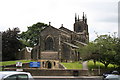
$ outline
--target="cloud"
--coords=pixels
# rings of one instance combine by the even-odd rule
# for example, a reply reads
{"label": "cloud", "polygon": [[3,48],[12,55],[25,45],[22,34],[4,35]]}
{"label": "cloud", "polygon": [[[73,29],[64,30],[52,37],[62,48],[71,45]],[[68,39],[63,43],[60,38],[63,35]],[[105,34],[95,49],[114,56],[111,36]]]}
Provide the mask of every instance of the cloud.
{"label": "cloud", "polygon": [[[82,16],[84,11],[86,15],[87,13],[88,21],[89,31],[90,35],[90,39],[94,39],[92,37],[94,33],[94,31],[101,33],[106,33],[110,31],[112,32],[117,30],[117,10],[118,0],[99,0],[101,1],[95,0],[1,0],[0,3],[0,11],[1,9],[0,18],[0,30],[4,31],[10,27],[11,28],[15,27],[19,27],[21,31],[23,31],[27,30],[27,26],[31,26],[31,25],[36,23],[39,22],[47,23],[51,22],[51,25],[57,28],[59,28],[61,25],[62,24],[67,28],[71,30],[73,30],[74,18],[76,12],[82,19]],[[113,26],[115,26],[114,28],[113,30]]]}

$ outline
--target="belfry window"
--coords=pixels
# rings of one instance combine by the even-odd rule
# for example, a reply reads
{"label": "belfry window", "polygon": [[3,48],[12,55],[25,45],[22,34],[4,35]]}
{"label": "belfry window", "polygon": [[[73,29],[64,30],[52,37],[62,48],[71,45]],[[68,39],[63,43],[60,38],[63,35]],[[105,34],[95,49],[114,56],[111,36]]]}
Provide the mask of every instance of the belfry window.
{"label": "belfry window", "polygon": [[48,37],[45,42],[45,50],[53,50],[53,39],[50,37]]}
{"label": "belfry window", "polygon": [[81,32],[81,26],[78,26],[77,32]]}

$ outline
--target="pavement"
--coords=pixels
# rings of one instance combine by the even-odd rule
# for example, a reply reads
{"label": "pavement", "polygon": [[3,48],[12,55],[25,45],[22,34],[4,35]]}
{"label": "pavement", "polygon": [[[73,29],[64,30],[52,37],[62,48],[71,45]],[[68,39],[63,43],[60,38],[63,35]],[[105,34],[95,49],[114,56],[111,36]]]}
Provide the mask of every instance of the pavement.
{"label": "pavement", "polygon": [[102,78],[102,76],[33,76],[33,78]]}
{"label": "pavement", "polygon": [[85,70],[88,70],[87,61],[84,61],[82,64],[83,68],[81,69]]}
{"label": "pavement", "polygon": [[101,76],[33,76],[34,80],[103,80],[103,77]]}

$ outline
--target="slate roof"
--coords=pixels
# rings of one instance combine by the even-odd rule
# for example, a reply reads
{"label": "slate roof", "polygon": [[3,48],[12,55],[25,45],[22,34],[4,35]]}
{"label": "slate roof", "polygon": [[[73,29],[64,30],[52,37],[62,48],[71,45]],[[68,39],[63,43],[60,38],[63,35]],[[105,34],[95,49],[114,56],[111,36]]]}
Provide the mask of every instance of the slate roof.
{"label": "slate roof", "polygon": [[79,43],[85,46],[86,45],[88,44],[75,40],[73,41],[77,41],[75,42]]}
{"label": "slate roof", "polygon": [[79,48],[79,47],[73,44],[66,42],[62,42],[74,48]]}

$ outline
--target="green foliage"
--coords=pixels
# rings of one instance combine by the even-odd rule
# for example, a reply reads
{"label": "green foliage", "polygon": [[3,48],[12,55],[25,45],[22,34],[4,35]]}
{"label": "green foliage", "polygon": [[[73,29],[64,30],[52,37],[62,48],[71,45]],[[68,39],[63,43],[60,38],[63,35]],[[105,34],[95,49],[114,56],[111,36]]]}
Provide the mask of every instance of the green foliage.
{"label": "green foliage", "polygon": [[72,62],[70,63],[60,63],[62,64],[68,69],[82,69],[82,64],[79,62]]}
{"label": "green foliage", "polygon": [[83,60],[91,60],[89,59],[97,60],[99,55],[98,53],[99,49],[97,45],[95,43],[91,42],[86,46],[84,46],[84,47],[80,49],[80,51],[82,54],[81,55]]}
{"label": "green foliage", "polygon": [[120,55],[120,49],[119,51],[120,47],[120,41],[119,39],[109,35],[99,35],[101,36],[97,36],[99,37],[97,38],[92,42],[91,42],[86,46],[82,48],[81,47],[80,53],[81,51],[83,60],[91,60],[91,58],[94,62],[94,64],[97,60],[98,61],[104,64],[106,68],[111,62],[111,64],[115,64],[120,65],[120,59],[119,61]]}
{"label": "green foliage", "polygon": [[100,65],[100,68],[103,69],[105,68],[104,64],[100,62],[96,62],[96,64],[93,63],[95,62],[91,60],[89,61],[88,62],[88,68],[91,69],[98,69]]}
{"label": "green foliage", "polygon": [[27,31],[26,32],[22,32],[20,36],[21,36],[21,40],[20,38],[21,42],[23,42],[24,46],[25,48],[25,46],[32,47],[36,45],[38,45],[39,41],[40,34],[41,30],[43,30],[46,26],[47,28],[47,24],[42,23],[38,22],[39,23],[34,24],[31,26],[29,26]]}
{"label": "green foliage", "polygon": [[[88,67],[90,70],[93,69],[98,69],[98,68],[102,69],[106,69],[106,68],[103,63],[99,62],[95,62],[97,63],[95,65],[94,63],[91,59],[89,62],[88,60]],[[114,68],[119,66],[117,66],[117,65],[109,64],[107,68],[108,69]]]}
{"label": "green foliage", "polygon": [[120,39],[116,38],[115,40],[116,42],[115,46],[116,44],[115,48],[116,54],[114,57],[114,61],[113,64],[116,64],[120,66]]}
{"label": "green foliage", "polygon": [[116,51],[114,49],[115,45],[114,42],[115,44],[114,38],[113,38],[109,35],[101,35],[96,39],[95,40],[95,41],[99,47],[99,55],[100,53],[99,57],[99,61],[103,63],[105,66],[106,68],[111,62],[112,64],[115,54],[116,56]]}
{"label": "green foliage", "polygon": [[15,56],[19,51],[20,48],[21,50],[22,44],[19,40],[19,36],[20,37],[18,33],[20,32],[19,28],[12,28],[14,29],[9,29],[6,31],[2,32],[2,60],[15,60]]}

